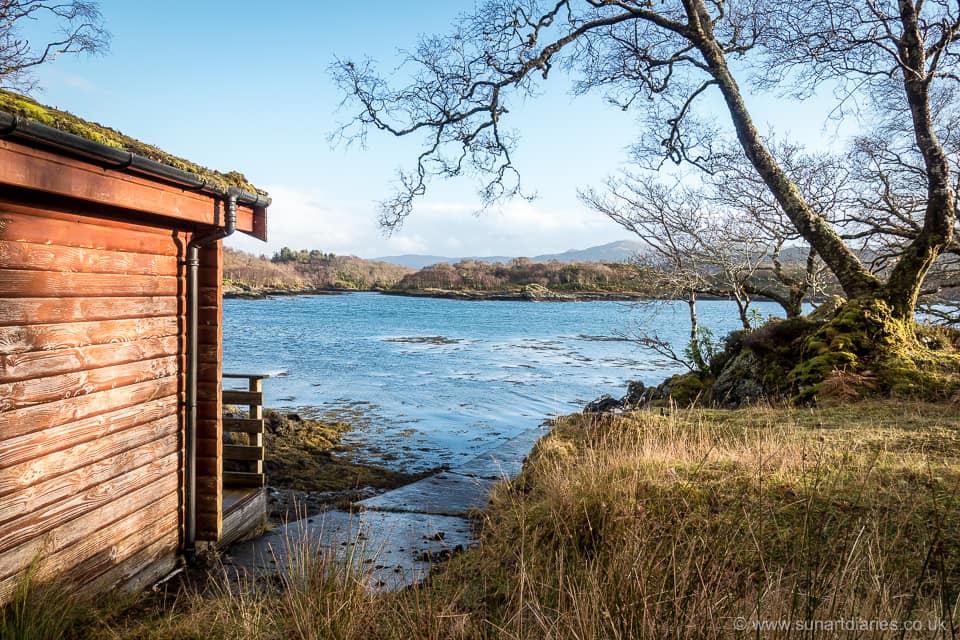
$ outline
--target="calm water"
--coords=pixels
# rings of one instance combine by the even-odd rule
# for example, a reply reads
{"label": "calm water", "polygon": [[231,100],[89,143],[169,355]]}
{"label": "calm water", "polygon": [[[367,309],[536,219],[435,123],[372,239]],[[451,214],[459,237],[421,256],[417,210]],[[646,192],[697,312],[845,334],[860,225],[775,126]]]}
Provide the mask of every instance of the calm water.
{"label": "calm water", "polygon": [[[682,368],[619,337],[640,323],[681,348],[688,335],[687,307],[682,303],[665,303],[655,318],[625,302],[558,303],[480,302],[386,296],[368,293],[342,295],[225,301],[225,371],[272,373],[265,385],[266,406],[349,420],[358,427],[352,437],[368,459],[404,468],[455,464],[485,451],[552,415],[574,411],[600,394],[622,395],[629,379],[654,384]],[[724,301],[704,301],[699,306],[700,320],[721,336],[738,325],[734,304]],[[760,303],[756,307],[764,314],[776,312],[776,305]]]}

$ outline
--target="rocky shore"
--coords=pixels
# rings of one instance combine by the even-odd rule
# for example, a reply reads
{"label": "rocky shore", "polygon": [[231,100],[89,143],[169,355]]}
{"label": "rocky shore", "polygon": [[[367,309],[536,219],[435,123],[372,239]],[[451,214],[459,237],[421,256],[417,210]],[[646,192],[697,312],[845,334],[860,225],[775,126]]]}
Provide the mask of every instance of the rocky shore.
{"label": "rocky shore", "polygon": [[[257,300],[278,297],[323,295],[337,295],[364,292],[395,296],[480,301],[578,302],[603,301],[637,301],[648,300],[652,297],[648,293],[629,291],[557,291],[538,285],[528,285],[518,289],[494,291],[473,290],[425,289],[350,289],[316,288],[291,286],[285,287],[260,287],[235,283],[224,283],[223,297],[227,299],[238,299]],[[703,300],[726,299],[721,297],[705,295],[699,297]]]}
{"label": "rocky shore", "polygon": [[[269,516],[276,523],[311,517],[332,509],[343,508],[419,481],[449,472],[445,467],[410,473],[394,470],[358,459],[354,454],[354,447],[344,444],[342,436],[355,427],[343,420],[306,417],[297,412],[283,412],[267,409],[265,413],[265,442],[267,453],[265,467],[269,477],[268,498]],[[582,409],[583,413],[618,413],[661,404],[671,390],[644,386],[643,382],[630,382],[622,399],[604,395],[589,403]],[[513,464],[523,459],[525,451],[503,451]],[[521,438],[523,447],[530,448],[535,440],[526,441]],[[540,428],[550,427],[553,422],[548,420]],[[233,408],[228,407],[225,412],[229,415]],[[519,473],[519,466],[511,472]]]}
{"label": "rocky shore", "polygon": [[230,283],[223,283],[223,298],[228,299],[245,299],[252,300],[291,296],[314,295],[337,295],[347,292],[347,290],[320,289],[308,287],[256,287],[244,284]]}
{"label": "rocky shore", "polygon": [[493,301],[581,302],[594,301],[630,301],[648,299],[648,295],[635,292],[571,291],[558,292],[538,285],[529,285],[521,289],[508,291],[450,290],[436,289],[368,289],[362,290],[346,289],[282,287],[255,287],[232,283],[224,285],[223,297],[227,299],[264,299],[275,297],[310,295],[337,295],[354,292],[373,292],[386,295],[464,300]]}
{"label": "rocky shore", "polygon": [[[342,436],[355,427],[347,422],[309,418],[293,412],[286,413],[268,409],[265,413],[265,469],[269,480],[268,497],[269,517],[276,522],[312,516],[338,506],[373,497],[391,489],[406,485],[436,473],[439,469],[413,473],[398,471],[357,459],[351,446],[343,444]],[[234,409],[227,407],[224,414],[231,415]]]}

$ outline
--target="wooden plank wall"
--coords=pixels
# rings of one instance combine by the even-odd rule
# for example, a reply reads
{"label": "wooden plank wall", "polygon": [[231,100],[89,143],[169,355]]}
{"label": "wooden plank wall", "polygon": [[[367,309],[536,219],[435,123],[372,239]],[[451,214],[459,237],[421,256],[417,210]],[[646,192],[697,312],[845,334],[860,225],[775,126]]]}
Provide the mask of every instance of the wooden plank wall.
{"label": "wooden plank wall", "polygon": [[216,542],[220,540],[223,531],[222,514],[222,471],[223,467],[222,416],[222,287],[223,272],[222,243],[202,248],[200,253],[198,335],[197,484],[197,540]]}
{"label": "wooden plank wall", "polygon": [[121,585],[136,586],[161,574],[174,564],[180,537],[181,428],[185,335],[184,313],[183,233],[21,206],[0,204],[0,603],[8,597],[22,570],[40,557],[40,576],[81,583],[97,592]]}

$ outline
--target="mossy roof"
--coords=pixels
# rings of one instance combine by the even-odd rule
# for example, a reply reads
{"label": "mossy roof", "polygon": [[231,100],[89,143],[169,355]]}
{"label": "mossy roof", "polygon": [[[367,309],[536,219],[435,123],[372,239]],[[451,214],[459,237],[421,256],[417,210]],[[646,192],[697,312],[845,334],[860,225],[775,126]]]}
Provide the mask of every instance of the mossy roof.
{"label": "mossy roof", "polygon": [[70,113],[43,105],[30,98],[8,91],[0,90],[0,110],[76,135],[91,141],[136,154],[159,163],[195,174],[201,179],[224,190],[232,186],[253,193],[266,194],[249,183],[243,173],[235,172],[223,173],[209,169],[168,153],[154,146],[142,142],[106,126],[84,120]]}

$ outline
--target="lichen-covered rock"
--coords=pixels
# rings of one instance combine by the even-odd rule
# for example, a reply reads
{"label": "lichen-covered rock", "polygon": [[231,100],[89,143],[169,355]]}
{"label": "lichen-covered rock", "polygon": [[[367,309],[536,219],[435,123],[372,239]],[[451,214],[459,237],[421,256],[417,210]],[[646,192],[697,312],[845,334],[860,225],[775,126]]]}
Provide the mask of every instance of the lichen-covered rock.
{"label": "lichen-covered rock", "polygon": [[736,407],[748,406],[765,399],[768,395],[761,380],[763,376],[763,361],[750,349],[742,349],[740,353],[727,362],[712,386],[712,396],[715,403],[725,406]]}
{"label": "lichen-covered rock", "polygon": [[670,377],[657,387],[656,397],[663,400],[672,400],[677,406],[686,407],[702,402],[709,401],[708,393],[709,387],[699,374],[691,372]]}

